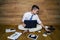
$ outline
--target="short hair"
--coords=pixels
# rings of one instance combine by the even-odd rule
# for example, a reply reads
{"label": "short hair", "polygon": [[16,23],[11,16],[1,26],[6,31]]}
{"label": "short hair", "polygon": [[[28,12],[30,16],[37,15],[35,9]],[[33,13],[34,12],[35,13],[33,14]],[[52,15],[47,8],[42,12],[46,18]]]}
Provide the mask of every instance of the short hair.
{"label": "short hair", "polygon": [[33,5],[31,9],[32,10],[36,8],[36,9],[40,9],[39,8],[37,5]]}

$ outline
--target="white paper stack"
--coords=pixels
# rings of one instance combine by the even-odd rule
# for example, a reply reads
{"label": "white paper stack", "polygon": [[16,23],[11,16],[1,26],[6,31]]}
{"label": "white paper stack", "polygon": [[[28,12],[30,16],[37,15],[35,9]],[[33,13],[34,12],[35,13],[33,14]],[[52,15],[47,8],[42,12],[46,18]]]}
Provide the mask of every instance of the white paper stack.
{"label": "white paper stack", "polygon": [[17,30],[11,29],[6,29],[5,32],[15,32]]}
{"label": "white paper stack", "polygon": [[20,32],[16,32],[10,36],[6,37],[9,39],[10,39],[14,40],[19,38],[17,37],[19,37],[23,34]]}

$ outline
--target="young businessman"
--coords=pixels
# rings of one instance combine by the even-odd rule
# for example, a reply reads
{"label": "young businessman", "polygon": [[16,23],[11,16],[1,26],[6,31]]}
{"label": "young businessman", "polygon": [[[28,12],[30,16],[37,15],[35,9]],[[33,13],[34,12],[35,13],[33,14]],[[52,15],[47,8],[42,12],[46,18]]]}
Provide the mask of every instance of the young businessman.
{"label": "young businessman", "polygon": [[[22,20],[23,24],[18,26],[19,29],[22,30],[27,30],[31,32],[33,32],[38,31],[42,29],[42,26],[44,29],[44,26],[38,16],[39,11],[39,7],[37,5],[33,5],[30,12],[28,12],[24,13]],[[28,29],[29,28],[23,28],[27,25],[24,24],[24,20],[31,20],[29,19],[33,20],[37,20],[37,24],[38,23],[36,28],[32,28]],[[32,18],[31,19],[31,17],[32,17]]]}

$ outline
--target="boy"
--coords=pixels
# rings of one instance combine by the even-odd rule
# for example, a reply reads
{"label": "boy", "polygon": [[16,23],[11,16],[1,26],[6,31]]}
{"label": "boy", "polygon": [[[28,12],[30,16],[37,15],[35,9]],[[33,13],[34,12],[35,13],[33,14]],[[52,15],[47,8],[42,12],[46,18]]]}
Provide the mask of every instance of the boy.
{"label": "boy", "polygon": [[[44,28],[44,26],[39,18],[37,14],[39,13],[39,7],[37,5],[33,5],[30,12],[26,12],[23,17],[22,20],[23,24],[18,26],[19,29],[22,30],[27,30],[31,32],[33,32],[38,31],[42,29],[43,26]],[[24,24],[24,20],[37,20],[37,24],[38,23],[36,28],[29,28],[31,29],[25,28],[26,24]]]}

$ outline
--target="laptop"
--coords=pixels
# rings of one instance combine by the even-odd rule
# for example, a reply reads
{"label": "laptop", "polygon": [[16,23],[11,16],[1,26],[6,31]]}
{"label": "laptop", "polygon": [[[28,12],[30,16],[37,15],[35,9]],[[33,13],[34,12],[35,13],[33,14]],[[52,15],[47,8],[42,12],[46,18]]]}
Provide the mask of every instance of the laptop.
{"label": "laptop", "polygon": [[25,20],[24,23],[26,24],[25,28],[36,28],[37,24],[37,20]]}

